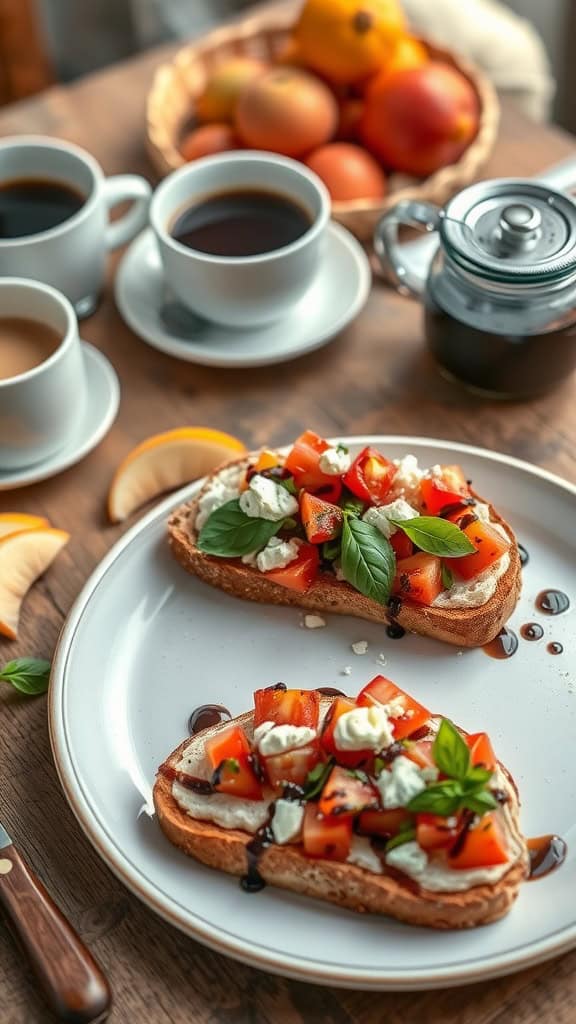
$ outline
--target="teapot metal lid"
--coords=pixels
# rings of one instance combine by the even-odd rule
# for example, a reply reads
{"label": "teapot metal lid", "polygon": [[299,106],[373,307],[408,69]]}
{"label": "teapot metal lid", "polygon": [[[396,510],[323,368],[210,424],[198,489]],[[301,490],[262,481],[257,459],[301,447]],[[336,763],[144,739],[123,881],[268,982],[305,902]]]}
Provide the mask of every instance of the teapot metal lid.
{"label": "teapot metal lid", "polygon": [[523,180],[503,179],[479,183],[464,190],[448,203],[441,217],[440,236],[448,255],[464,269],[493,280],[512,283],[541,283],[560,279],[576,272],[576,205],[568,196],[536,183]]}

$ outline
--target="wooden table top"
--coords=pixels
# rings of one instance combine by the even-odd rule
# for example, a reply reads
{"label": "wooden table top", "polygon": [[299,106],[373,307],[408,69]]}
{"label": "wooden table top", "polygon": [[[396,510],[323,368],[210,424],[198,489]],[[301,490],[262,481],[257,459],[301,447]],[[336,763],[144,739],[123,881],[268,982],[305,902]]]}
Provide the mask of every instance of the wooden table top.
{"label": "wooden table top", "polygon": [[[576,482],[576,380],[569,381],[552,395],[530,403],[512,404],[478,400],[437,377],[423,353],[419,308],[378,283],[358,320],[329,347],[276,369],[216,370],[179,362],[144,345],[121,321],[112,298],[112,280],[117,260],[111,258],[105,294],[97,314],[82,324],[82,336],[105,352],[118,371],[123,388],[120,416],[107,438],[82,464],[43,484],[0,496],[0,509],[41,513],[73,535],[68,547],[26,600],[18,643],[0,641],[0,661],[21,655],[51,656],[64,617],[89,573],[123,531],[106,523],[104,501],[113,470],[130,448],[151,433],[190,422],[231,430],[251,445],[289,441],[306,425],[323,433],[393,433],[438,436],[486,446],[524,458]],[[576,952],[509,978],[460,989],[426,993],[374,995],[344,990],[329,990],[271,976],[221,958],[164,924],[124,888],[99,859],[77,825],[59,787],[49,748],[45,698],[25,700],[4,686],[0,693],[0,759],[3,787],[1,815],[14,838],[108,972],[116,1003],[110,1019],[118,1024],[224,1024],[321,1022],[325,1024],[374,1024],[379,1021],[442,1024],[571,1024],[576,1018]],[[165,53],[157,51],[67,87],[60,87],[0,112],[0,134],[32,132],[61,136],[90,149],[108,173],[138,172],[150,175],[142,136],[144,101],[152,70]],[[530,175],[574,152],[574,141],[556,129],[532,125],[510,107],[505,107],[500,139],[485,176]],[[4,1024],[33,1024],[50,1021],[4,924],[0,921],[0,1018]]]}

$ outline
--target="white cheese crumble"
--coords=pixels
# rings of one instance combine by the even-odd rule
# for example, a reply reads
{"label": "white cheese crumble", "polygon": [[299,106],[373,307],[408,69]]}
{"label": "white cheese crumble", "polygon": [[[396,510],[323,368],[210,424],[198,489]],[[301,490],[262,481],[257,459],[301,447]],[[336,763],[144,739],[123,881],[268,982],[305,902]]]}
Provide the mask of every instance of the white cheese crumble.
{"label": "white cheese crumble", "polygon": [[277,522],[287,517],[292,516],[298,511],[298,501],[285,487],[271,479],[267,478],[260,474],[255,474],[251,479],[248,487],[240,496],[240,508],[249,517],[266,519],[273,522]]}
{"label": "white cheese crumble", "polygon": [[336,476],[347,472],[351,464],[351,458],[348,452],[342,446],[329,448],[320,456],[319,465],[320,470],[327,475],[332,475]]}
{"label": "white cheese crumble", "polygon": [[198,500],[198,511],[195,524],[197,530],[202,529],[211,514],[219,508],[238,497],[240,483],[246,471],[246,463],[225,468],[209,482]]}
{"label": "white cheese crumble", "polygon": [[256,557],[256,563],[257,567],[261,572],[265,572],[280,568],[284,568],[298,557],[299,545],[296,540],[283,540],[277,537],[273,537],[268,542],[265,548],[258,553]]}
{"label": "white cheese crumble", "polygon": [[326,621],[322,616],[313,614],[305,614],[303,622],[305,628],[313,630],[322,628],[326,626]]}
{"label": "white cheese crumble", "polygon": [[428,858],[426,852],[420,847],[416,841],[410,841],[394,848],[386,853],[385,858],[387,864],[392,867],[404,872],[414,879],[420,880],[428,864]]}
{"label": "white cheese crumble", "polygon": [[351,666],[344,666],[342,670],[341,669],[341,674],[345,676],[350,676],[352,672],[352,670]]}
{"label": "white cheese crumble", "polygon": [[274,725],[256,740],[256,729],[255,738],[261,756],[273,756],[287,751],[305,747],[315,739],[317,734],[315,730],[309,727],[288,724],[284,725]]}
{"label": "white cheese crumble", "polygon": [[384,769],[378,777],[376,784],[381,796],[383,807],[389,809],[405,807],[411,799],[423,791],[426,787],[426,781],[422,771],[415,763],[408,758],[401,755],[393,760],[389,769]]}
{"label": "white cheese crumble", "polygon": [[397,470],[392,482],[391,497],[404,497],[408,501],[418,497],[420,483],[425,474],[423,470],[419,467],[417,457],[409,453],[400,460],[394,460]]}
{"label": "white cheese crumble", "polygon": [[361,518],[367,523],[376,527],[387,540],[396,533],[399,528],[389,520],[393,519],[404,521],[417,517],[419,514],[404,498],[399,498],[386,505],[368,508]]}
{"label": "white cheese crumble", "polygon": [[364,640],[360,640],[355,642],[351,644],[351,649],[355,655],[361,656],[366,654],[368,649],[368,642]]}
{"label": "white cheese crumble", "polygon": [[353,837],[349,854],[346,861],[373,873],[381,874],[383,870],[380,859],[374,851],[368,838],[354,835]]}
{"label": "white cheese crumble", "polygon": [[369,707],[358,707],[340,716],[337,721],[334,732],[334,740],[336,749],[344,751],[367,750],[380,750],[390,745],[393,741],[393,733],[389,716],[383,706],[374,705]]}
{"label": "white cheese crumble", "polygon": [[277,844],[282,845],[296,841],[300,838],[304,813],[304,806],[296,802],[279,798],[274,805],[274,812],[271,825],[274,840]]}

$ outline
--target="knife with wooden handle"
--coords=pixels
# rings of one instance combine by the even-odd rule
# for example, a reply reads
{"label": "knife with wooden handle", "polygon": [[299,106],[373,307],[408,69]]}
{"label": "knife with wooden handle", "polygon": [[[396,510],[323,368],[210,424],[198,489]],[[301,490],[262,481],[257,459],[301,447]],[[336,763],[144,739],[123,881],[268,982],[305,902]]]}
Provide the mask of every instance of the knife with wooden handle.
{"label": "knife with wooden handle", "polygon": [[6,913],[10,924],[26,953],[48,1004],[59,1020],[72,1024],[87,1024],[104,1020],[111,1009],[111,992],[104,974],[84,944],[15,848],[8,834],[0,823],[0,905]]}

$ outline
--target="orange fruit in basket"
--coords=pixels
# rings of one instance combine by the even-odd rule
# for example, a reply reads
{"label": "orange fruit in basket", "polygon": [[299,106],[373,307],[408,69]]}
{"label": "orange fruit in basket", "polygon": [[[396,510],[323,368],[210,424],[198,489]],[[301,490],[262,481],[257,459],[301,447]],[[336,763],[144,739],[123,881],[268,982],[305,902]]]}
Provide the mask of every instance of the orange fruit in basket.
{"label": "orange fruit in basket", "polygon": [[200,126],[187,133],[180,144],[180,150],[183,157],[188,161],[192,161],[201,157],[235,149],[239,147],[238,140],[231,126],[226,123],[213,123]]}
{"label": "orange fruit in basket", "polygon": [[236,111],[236,130],[242,142],[252,148],[274,151],[292,157],[300,157],[333,137],[338,121],[338,107],[334,96],[328,87],[316,77],[302,70],[286,66],[271,70],[250,83],[241,94]]}
{"label": "orange fruit in basket", "polygon": [[398,0],[306,0],[295,29],[295,35],[306,63],[311,68],[336,83],[344,84],[358,82],[374,73],[389,59],[398,40],[406,31],[404,16]]}
{"label": "orange fruit in basket", "polygon": [[266,65],[261,61],[247,57],[234,57],[219,62],[208,74],[204,90],[196,101],[196,112],[198,120],[202,122],[232,122],[238,97],[247,84],[266,69]]}
{"label": "orange fruit in basket", "polygon": [[476,135],[479,123],[479,103],[477,95],[470,82],[456,69],[445,63],[432,61],[420,67],[377,76],[367,88],[360,132],[363,143],[388,167],[419,177],[428,176],[443,166],[456,162]]}
{"label": "orange fruit in basket", "polygon": [[374,157],[361,147],[352,143],[336,142],[321,147],[313,152],[306,160],[306,165],[321,178],[327,187],[333,200],[338,201],[358,200],[363,198],[382,199],[386,193],[387,185],[385,173]]}

